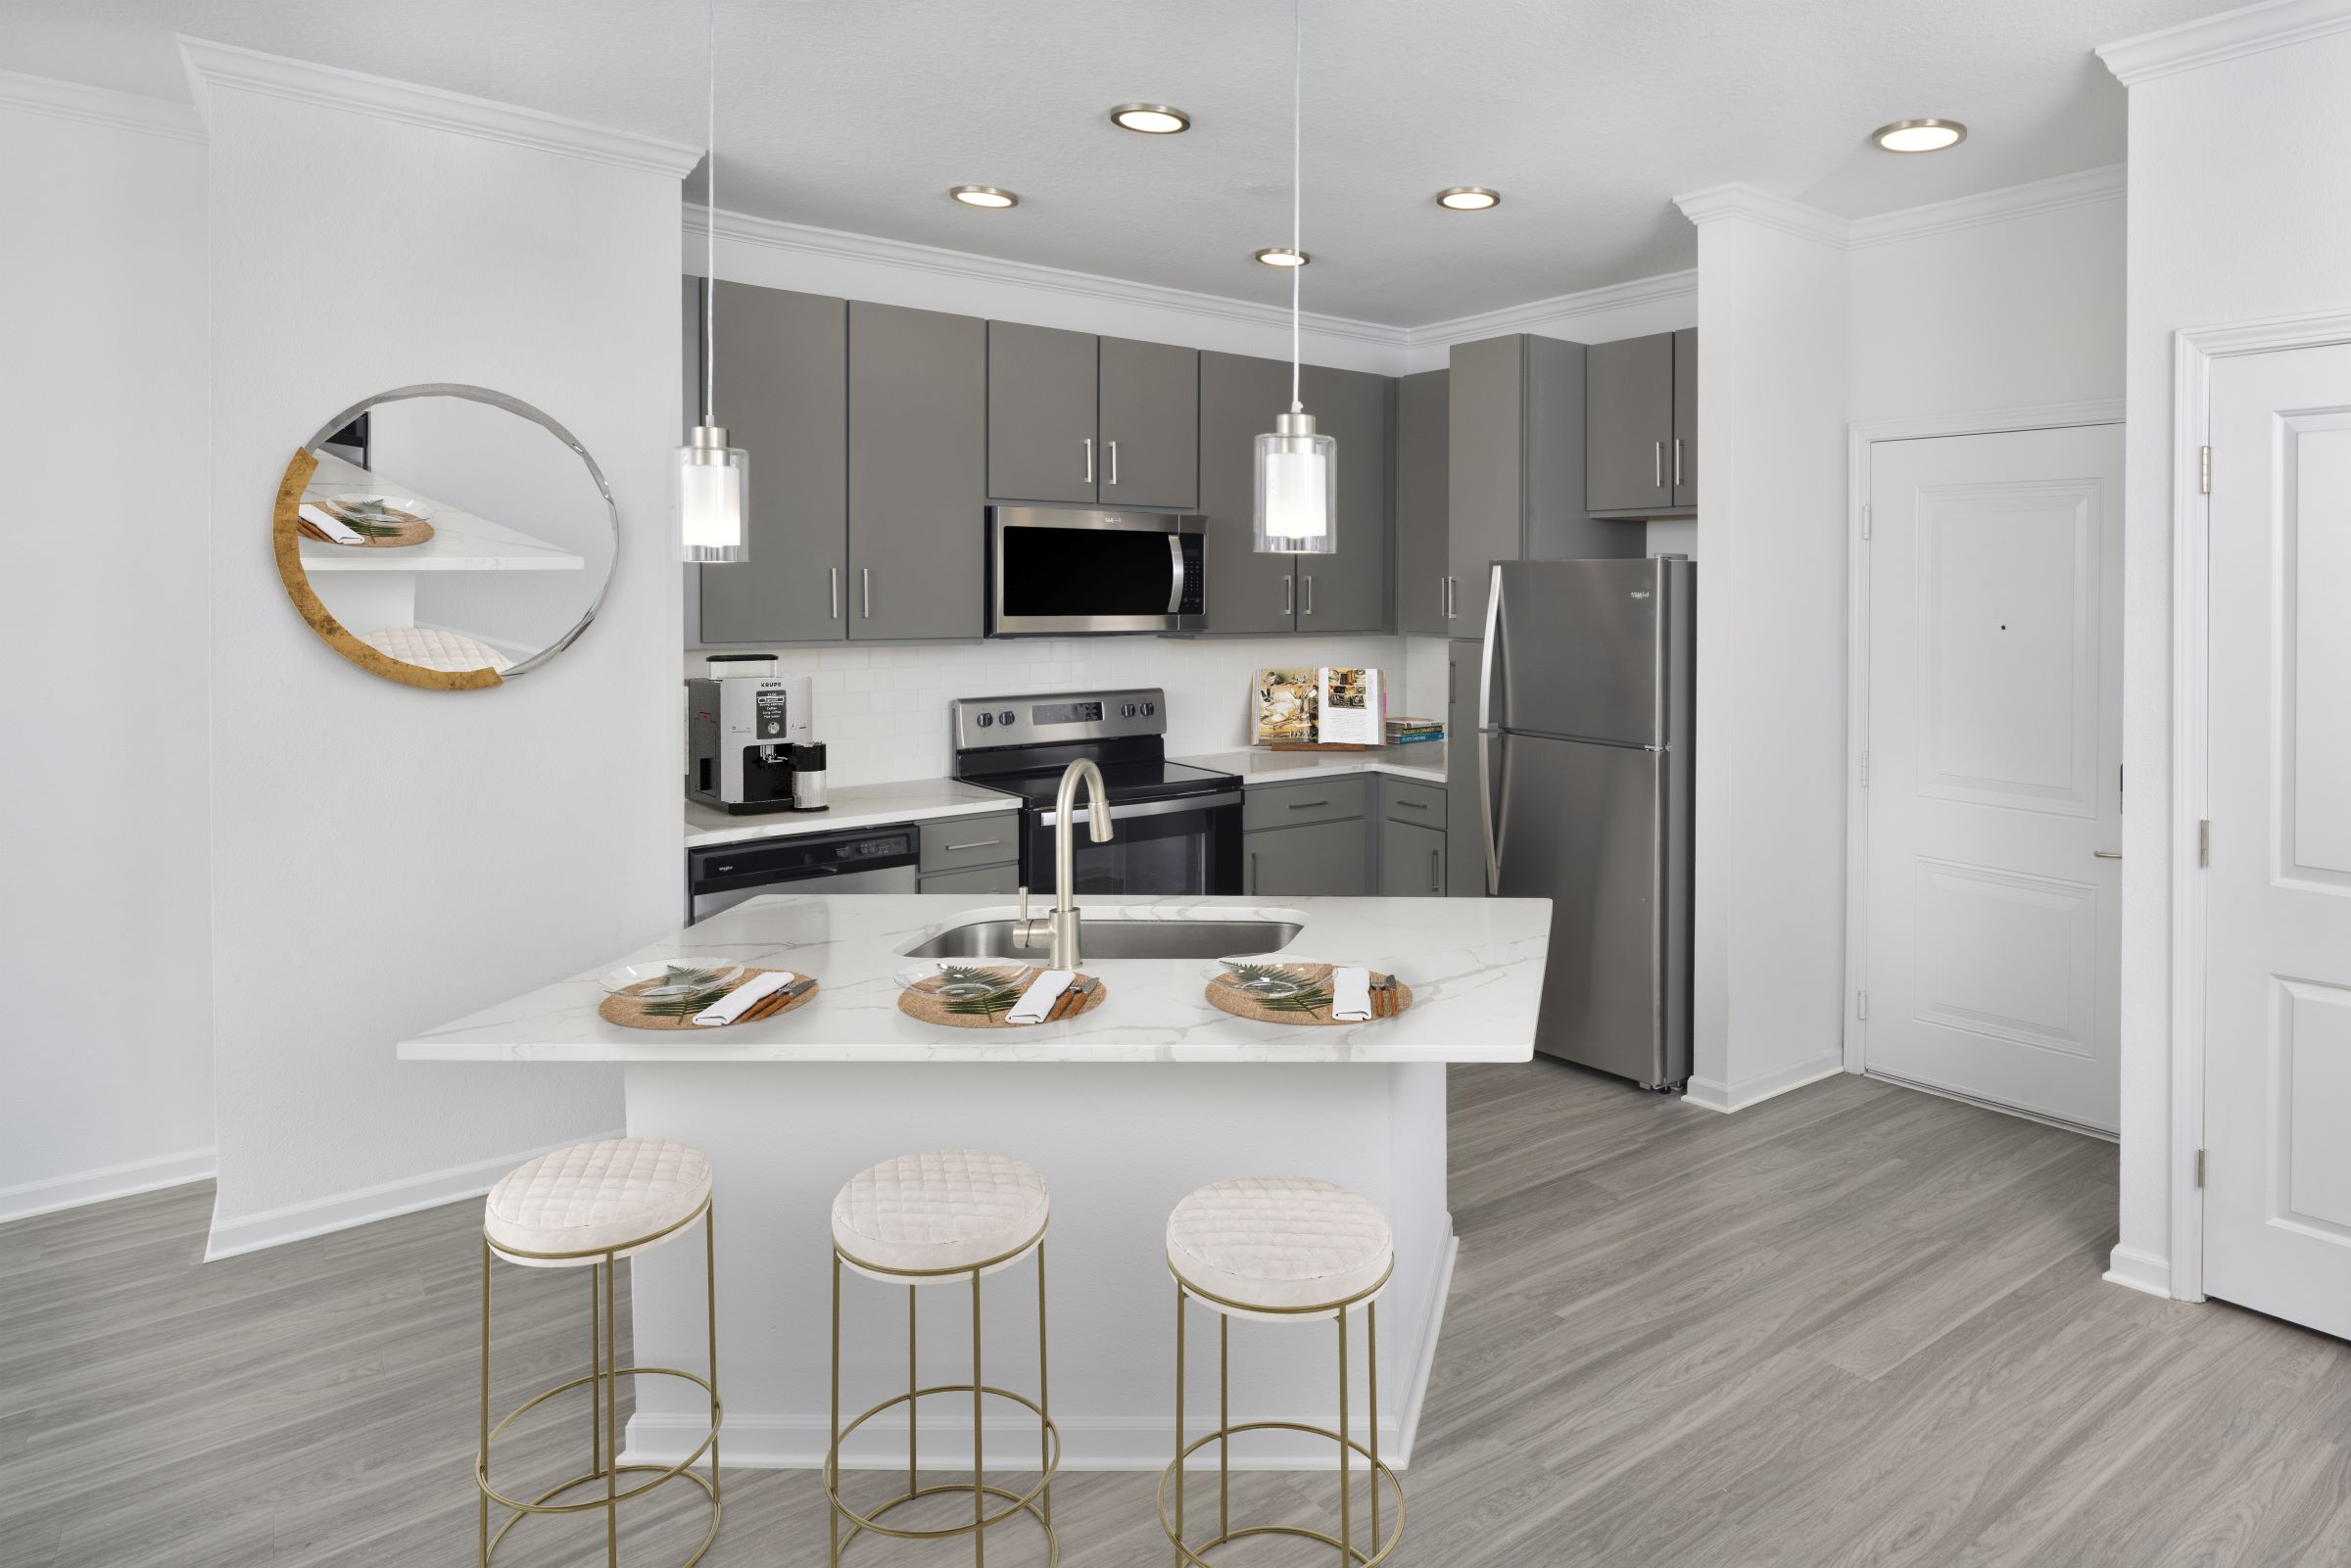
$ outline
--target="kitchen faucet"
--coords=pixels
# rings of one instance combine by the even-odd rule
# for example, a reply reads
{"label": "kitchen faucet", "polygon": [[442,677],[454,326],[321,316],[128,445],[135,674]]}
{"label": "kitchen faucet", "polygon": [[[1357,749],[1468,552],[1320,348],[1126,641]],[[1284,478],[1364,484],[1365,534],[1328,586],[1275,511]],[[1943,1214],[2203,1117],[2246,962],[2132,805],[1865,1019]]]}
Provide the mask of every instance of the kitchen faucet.
{"label": "kitchen faucet", "polygon": [[1016,944],[1025,948],[1049,943],[1048,969],[1076,970],[1080,963],[1080,912],[1074,904],[1074,821],[1078,784],[1082,780],[1086,786],[1092,842],[1110,841],[1114,832],[1105,797],[1103,777],[1096,763],[1081,757],[1067,764],[1056,794],[1054,829],[1056,888],[1054,912],[1040,922],[1030,917],[1028,886],[1020,887],[1021,907],[1014,937]]}

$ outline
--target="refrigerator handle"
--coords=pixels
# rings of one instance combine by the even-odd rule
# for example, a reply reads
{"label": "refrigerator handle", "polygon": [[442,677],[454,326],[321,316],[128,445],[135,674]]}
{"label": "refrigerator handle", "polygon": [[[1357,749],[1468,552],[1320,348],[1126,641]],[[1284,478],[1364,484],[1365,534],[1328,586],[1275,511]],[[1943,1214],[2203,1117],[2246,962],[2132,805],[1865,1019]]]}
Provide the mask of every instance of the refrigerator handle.
{"label": "refrigerator handle", "polygon": [[1477,728],[1479,802],[1487,895],[1499,896],[1499,845],[1493,801],[1492,756],[1494,738],[1491,733],[1494,665],[1499,651],[1499,626],[1503,596],[1501,565],[1491,565],[1486,607],[1486,622],[1480,668]]}

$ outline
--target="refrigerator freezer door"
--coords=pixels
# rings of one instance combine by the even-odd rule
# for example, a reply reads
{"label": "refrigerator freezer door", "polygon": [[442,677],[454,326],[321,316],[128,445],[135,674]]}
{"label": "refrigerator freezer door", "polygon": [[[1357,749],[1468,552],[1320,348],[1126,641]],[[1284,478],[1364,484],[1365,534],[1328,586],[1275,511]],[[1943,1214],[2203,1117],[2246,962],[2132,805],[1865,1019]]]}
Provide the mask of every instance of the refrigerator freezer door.
{"label": "refrigerator freezer door", "polygon": [[1494,809],[1499,894],[1549,897],[1555,906],[1537,1032],[1538,1050],[1648,1084],[1660,1084],[1688,1071],[1672,1072],[1667,1057],[1666,846],[1664,811],[1669,754],[1631,747],[1576,742],[1506,732],[1487,738],[1497,751]]}
{"label": "refrigerator freezer door", "polygon": [[1499,585],[1498,605],[1490,612],[1494,646],[1489,649],[1492,695],[1481,724],[1508,731],[1648,745],[1668,744],[1660,689],[1660,625],[1668,584],[1661,562],[1645,559],[1500,563],[1493,568]]}

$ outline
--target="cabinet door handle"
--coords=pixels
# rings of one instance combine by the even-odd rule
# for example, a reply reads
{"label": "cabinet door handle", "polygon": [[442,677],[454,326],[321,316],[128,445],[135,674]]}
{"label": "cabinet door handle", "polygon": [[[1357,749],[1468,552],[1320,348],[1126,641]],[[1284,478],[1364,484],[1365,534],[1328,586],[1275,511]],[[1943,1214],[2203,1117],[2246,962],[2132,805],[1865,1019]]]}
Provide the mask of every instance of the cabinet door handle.
{"label": "cabinet door handle", "polygon": [[1676,437],[1673,442],[1673,455],[1672,468],[1674,485],[1678,488],[1684,483],[1684,460],[1683,456],[1684,445],[1682,438]]}
{"label": "cabinet door handle", "polygon": [[1253,895],[1257,889],[1257,877],[1258,855],[1256,851],[1250,851],[1248,855],[1247,875],[1245,880],[1245,891]]}
{"label": "cabinet door handle", "polygon": [[862,618],[870,621],[872,616],[871,603],[871,575],[870,568],[860,568],[862,606]]}
{"label": "cabinet door handle", "polygon": [[1662,441],[1653,444],[1653,488],[1663,488],[1663,445]]}
{"label": "cabinet door handle", "polygon": [[1314,613],[1312,605],[1314,577],[1311,573],[1304,576],[1303,603],[1301,613],[1307,615]]}
{"label": "cabinet door handle", "polygon": [[2093,849],[2092,853],[2097,858],[2119,860],[2123,858],[2123,851],[2117,850]]}
{"label": "cabinet door handle", "polygon": [[1431,895],[1441,895],[1443,888],[1442,862],[1442,849],[1431,848]]}
{"label": "cabinet door handle", "polygon": [[840,567],[831,565],[828,569],[829,587],[829,619],[839,619],[840,615]]}
{"label": "cabinet door handle", "polygon": [[990,839],[961,843],[947,843],[942,848],[948,852],[957,852],[973,850],[980,848],[1001,846],[1003,839]]}
{"label": "cabinet door handle", "polygon": [[1088,437],[1082,439],[1084,458],[1082,480],[1090,485],[1095,479],[1094,452],[1094,438]]}
{"label": "cabinet door handle", "polygon": [[1114,486],[1120,484],[1118,460],[1119,445],[1114,438],[1106,443],[1107,466],[1107,484]]}
{"label": "cabinet door handle", "polygon": [[1286,576],[1283,580],[1284,597],[1283,613],[1285,616],[1295,614],[1295,577]]}

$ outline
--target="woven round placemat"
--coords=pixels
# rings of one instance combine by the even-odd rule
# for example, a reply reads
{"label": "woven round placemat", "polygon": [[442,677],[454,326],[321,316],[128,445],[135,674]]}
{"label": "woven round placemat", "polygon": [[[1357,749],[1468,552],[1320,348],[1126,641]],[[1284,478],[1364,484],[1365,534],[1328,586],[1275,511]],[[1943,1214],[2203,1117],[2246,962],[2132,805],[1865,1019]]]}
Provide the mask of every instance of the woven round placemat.
{"label": "woven round placemat", "polygon": [[[940,979],[930,979],[917,986],[901,989],[898,998],[899,1011],[924,1022],[963,1028],[985,1029],[1011,1029],[1032,1027],[1038,1025],[1010,1023],[1007,1018],[1010,1008],[1000,1014],[975,1014],[950,1012],[946,1000],[935,994]],[[1094,1011],[1107,999],[1108,986],[1097,982],[1094,990],[1070,1019]],[[1080,973],[1076,979],[1095,978]],[[1020,989],[1025,992],[1029,981],[1024,981]],[[1069,1022],[1068,1017],[1052,1022]]]}
{"label": "woven round placemat", "polygon": [[[1358,1026],[1365,1021],[1341,1021],[1332,1017],[1327,1003],[1310,1012],[1287,1011],[1269,1008],[1239,985],[1228,973],[1212,978],[1205,987],[1207,998],[1214,1006],[1231,1015],[1255,1021],[1294,1025]],[[1304,964],[1290,967],[1325,987],[1334,966],[1319,964]],[[1414,994],[1410,986],[1398,981],[1396,992],[1398,1016],[1412,1005]],[[1381,972],[1371,971],[1373,982],[1389,977]],[[1382,1022],[1377,1017],[1367,1022]]]}
{"label": "woven round placemat", "polygon": [[[672,1017],[653,1014],[637,993],[659,982],[648,980],[626,990],[606,995],[599,1009],[600,1016],[613,1024],[639,1029],[671,1031],[732,1026],[728,1025],[698,1025],[693,1022],[691,1014]],[[782,1007],[757,1019],[737,1022],[766,1022],[805,1006],[822,988],[813,984],[808,991]],[[753,968],[745,970],[738,984],[747,983],[775,971]]]}

